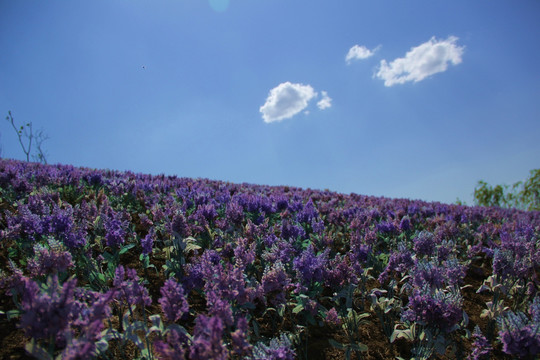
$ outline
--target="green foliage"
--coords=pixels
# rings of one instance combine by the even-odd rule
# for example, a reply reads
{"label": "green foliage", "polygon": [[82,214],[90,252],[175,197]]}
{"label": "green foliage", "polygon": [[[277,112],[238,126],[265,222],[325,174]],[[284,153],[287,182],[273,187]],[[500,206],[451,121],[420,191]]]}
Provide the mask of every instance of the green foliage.
{"label": "green foliage", "polygon": [[361,356],[361,352],[365,352],[368,350],[368,346],[362,343],[360,331],[364,325],[371,323],[364,318],[369,317],[369,313],[363,313],[359,314],[352,308],[348,310],[347,316],[342,319],[343,323],[342,326],[347,338],[347,343],[341,343],[329,338],[330,344],[334,347],[345,351],[345,359],[350,360],[353,353],[355,353],[359,359]]}
{"label": "green foliage", "polygon": [[515,208],[525,210],[540,210],[540,169],[535,169],[530,171],[530,176],[525,182],[519,181],[511,186],[505,185],[500,185],[492,186],[484,181],[479,181],[474,191],[474,197],[476,205],[485,206],[494,206],[508,208]]}

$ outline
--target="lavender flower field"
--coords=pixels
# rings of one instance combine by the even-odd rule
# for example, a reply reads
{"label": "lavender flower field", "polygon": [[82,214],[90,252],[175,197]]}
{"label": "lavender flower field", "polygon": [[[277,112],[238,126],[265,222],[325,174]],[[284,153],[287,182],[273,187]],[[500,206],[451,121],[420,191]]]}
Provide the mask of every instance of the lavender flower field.
{"label": "lavender flower field", "polygon": [[0,159],[0,359],[398,359],[538,359],[540,352],[540,213],[342,194],[281,186],[275,187],[133,173],[21,162]]}

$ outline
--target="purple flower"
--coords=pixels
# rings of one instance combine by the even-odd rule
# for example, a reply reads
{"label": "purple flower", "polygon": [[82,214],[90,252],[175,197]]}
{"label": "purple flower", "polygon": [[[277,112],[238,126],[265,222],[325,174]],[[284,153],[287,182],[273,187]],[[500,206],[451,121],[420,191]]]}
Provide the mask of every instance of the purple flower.
{"label": "purple flower", "polygon": [[279,261],[265,268],[261,281],[261,283],[264,295],[270,304],[274,306],[278,306],[286,302],[286,292],[290,284],[290,279],[282,263]]}
{"label": "purple flower", "polygon": [[437,258],[439,262],[441,262],[445,261],[449,258],[452,253],[452,251],[457,248],[456,247],[453,241],[443,240],[443,241],[440,246],[437,247]]}
{"label": "purple flower", "polygon": [[536,324],[540,324],[540,295],[534,298],[530,305],[529,312],[532,322]]}
{"label": "purple flower", "polygon": [[414,249],[417,255],[422,256],[422,255],[431,256],[434,251],[436,246],[433,234],[427,231],[421,231],[413,240],[414,245]]}
{"label": "purple flower", "polygon": [[293,269],[297,272],[297,276],[303,283],[307,285],[313,282],[323,282],[326,271],[326,267],[328,260],[329,249],[326,249],[321,255],[315,255],[312,244],[307,249],[302,252],[299,257],[295,258],[293,261]]}
{"label": "purple flower", "polygon": [[313,204],[312,200],[310,199],[305,205],[303,209],[297,214],[297,221],[300,223],[304,223],[308,224],[312,222],[314,220],[318,218],[318,213]]}
{"label": "purple flower", "polygon": [[450,285],[460,285],[462,284],[466,274],[466,266],[461,264],[457,259],[453,258],[448,260],[444,263],[446,282]]}
{"label": "purple flower", "polygon": [[235,201],[228,203],[226,211],[226,215],[229,221],[233,224],[239,226],[237,225],[243,224],[242,223],[244,219],[244,214],[242,206],[238,204],[239,203]]}
{"label": "purple flower", "polygon": [[174,279],[170,278],[164,282],[164,284],[160,291],[162,296],[158,301],[160,304],[166,320],[170,322],[175,322],[182,318],[183,315],[189,311],[189,306],[187,301],[185,297],[184,290],[181,285],[177,283]]}
{"label": "purple flower", "polygon": [[393,252],[385,269],[379,276],[378,281],[383,284],[387,279],[391,272],[395,271],[400,274],[402,274],[407,271],[415,265],[411,252],[407,248],[402,242],[398,246],[398,252]]}
{"label": "purple flower", "polygon": [[82,178],[87,181],[89,185],[94,186],[100,186],[103,184],[103,180],[102,175],[96,172],[86,175]]}
{"label": "purple flower", "polygon": [[199,213],[209,222],[215,219],[218,215],[214,205],[212,204],[207,204],[205,205],[200,205],[197,211]]}
{"label": "purple flower", "polygon": [[216,317],[208,317],[203,314],[201,314],[196,317],[193,339],[189,350],[190,360],[206,360],[210,359],[223,360],[227,359],[227,349],[222,340],[223,332],[225,328],[220,318]]}
{"label": "purple flower", "polygon": [[74,305],[74,291],[77,280],[73,278],[67,281],[61,286],[59,282],[56,274],[47,278],[46,289],[41,290],[37,283],[29,279],[26,280],[24,292],[22,297],[21,308],[24,312],[19,325],[24,331],[26,336],[38,339],[44,339],[48,340],[52,337],[56,337],[61,335],[68,328],[70,316]]}
{"label": "purple flower", "polygon": [[425,261],[418,261],[413,271],[412,283],[418,287],[421,287],[425,284],[432,288],[440,288],[443,286],[445,278],[442,269],[435,265],[434,263]]}
{"label": "purple flower", "polygon": [[508,354],[519,356],[520,358],[531,357],[540,354],[540,322],[538,321],[540,317],[540,301],[537,296],[530,304],[529,311],[532,319],[528,319],[524,313],[520,312],[515,312],[509,311],[497,318],[497,323],[499,327],[499,339],[503,345],[503,351]]}
{"label": "purple flower", "polygon": [[141,238],[141,242],[142,252],[144,255],[148,255],[152,253],[152,249],[154,240],[154,235],[152,231],[151,231],[143,238]]}
{"label": "purple flower", "polygon": [[75,288],[75,300],[72,316],[72,323],[75,329],[76,328],[88,338],[95,339],[99,338],[103,325],[103,321],[109,317],[111,313],[111,310],[109,305],[114,295],[114,291],[109,291],[103,294],[91,291],[81,288]]}
{"label": "purple flower", "polygon": [[217,264],[210,260],[206,255],[210,251],[205,251],[200,266],[200,270],[203,276],[205,293],[215,292],[216,296],[233,304],[242,305],[253,301],[258,294],[258,290],[247,286],[246,279],[244,272],[244,267],[234,266],[230,263],[226,263],[222,264],[218,262]]}
{"label": "purple flower", "polygon": [[175,212],[170,223],[170,229],[172,233],[178,233],[181,237],[185,238],[186,237],[191,236],[191,231],[184,215],[179,209],[177,212]]}
{"label": "purple flower", "polygon": [[172,328],[167,333],[167,337],[166,342],[160,340],[154,341],[154,348],[155,352],[159,355],[159,360],[185,360],[186,348],[186,337],[184,334],[180,334],[176,329]]}
{"label": "purple flower", "polygon": [[249,344],[248,337],[248,322],[244,316],[238,318],[236,325],[237,329],[231,333],[232,347],[232,354],[242,357],[248,357],[251,355],[253,347]]}
{"label": "purple flower", "polygon": [[11,275],[8,275],[1,270],[0,271],[0,291],[8,296],[17,296],[23,293],[25,288],[27,279],[24,275],[22,270],[15,265],[12,260],[9,260],[8,265],[12,273]]}
{"label": "purple flower", "polygon": [[14,215],[8,212],[6,217],[8,226],[8,231],[9,237],[15,238],[21,236],[34,240],[45,234],[47,230],[43,228],[41,219],[39,215],[32,213],[30,209],[25,205],[21,205],[18,210],[18,214]]}
{"label": "purple flower", "polygon": [[529,268],[528,264],[523,263],[523,259],[517,258],[511,250],[507,249],[495,249],[493,255],[493,273],[501,279],[514,278],[521,278],[527,275]]}
{"label": "purple flower", "polygon": [[501,243],[500,247],[494,250],[493,257],[493,272],[501,279],[511,278],[512,279],[526,279],[534,273],[534,267],[540,265],[540,248],[538,247],[536,239],[531,231],[530,227],[524,226],[519,226],[513,233],[502,231],[500,235],[501,239]]}
{"label": "purple flower", "polygon": [[206,293],[208,312],[210,316],[216,317],[220,319],[224,325],[228,326],[232,326],[234,322],[233,311],[230,303],[223,299],[218,296],[215,291],[207,291]]}
{"label": "purple flower", "polygon": [[329,261],[329,265],[325,275],[325,285],[335,290],[339,291],[348,284],[353,283],[357,283],[357,279],[359,274],[354,271],[361,272],[361,267],[359,263],[357,267],[350,266],[346,255],[343,256],[338,254],[335,258]]}
{"label": "purple flower", "polygon": [[322,234],[325,228],[324,221],[322,220],[317,221],[314,219],[311,224],[312,228],[314,233],[318,234]]}
{"label": "purple flower", "polygon": [[219,254],[214,250],[206,250],[202,255],[202,256],[193,262],[186,264],[186,276],[183,285],[187,292],[191,290],[196,288],[201,289],[204,285],[204,277],[207,269],[211,269],[215,266],[219,264],[221,258]]}
{"label": "purple flower", "polygon": [[415,289],[413,293],[409,298],[408,309],[402,315],[402,319],[407,321],[416,322],[422,325],[439,329],[444,332],[448,333],[454,330],[456,325],[459,324],[463,317],[462,304],[462,300],[459,294],[446,293],[441,290],[436,290],[433,294],[429,288]]}
{"label": "purple flower", "polygon": [[287,209],[288,207],[288,202],[286,198],[285,197],[281,197],[276,200],[276,207],[279,212],[281,212]]}
{"label": "purple flower", "polygon": [[62,352],[61,360],[82,360],[91,359],[95,358],[95,354],[96,346],[94,341],[86,339],[74,339]]}
{"label": "purple flower", "polygon": [[27,269],[32,277],[46,276],[53,273],[63,272],[74,265],[72,259],[71,253],[65,250],[62,244],[53,239],[49,239],[49,249],[41,245],[35,245],[34,250],[35,256],[27,262]]}
{"label": "purple flower", "polygon": [[130,305],[144,305],[149,306],[151,303],[151,299],[146,288],[142,285],[138,276],[135,270],[128,268],[127,272],[121,264],[115,271],[115,277],[113,281],[114,289],[116,294],[115,298]]}
{"label": "purple flower", "polygon": [[48,220],[49,233],[60,234],[65,233],[71,231],[74,225],[73,218],[73,211],[70,207],[66,210],[61,209],[57,206],[55,206],[53,213]]}
{"label": "purple flower", "polygon": [[351,249],[353,254],[352,259],[359,263],[365,263],[368,259],[368,257],[372,250],[372,246],[365,244],[354,244]]}
{"label": "purple flower", "polygon": [[282,223],[281,233],[281,237],[286,240],[290,239],[295,240],[299,238],[299,237],[303,238],[305,236],[305,232],[302,228],[295,225],[290,224],[286,219]]}
{"label": "purple flower", "polygon": [[339,317],[335,308],[331,308],[327,313],[325,320],[325,323],[329,325],[330,326],[340,326],[341,324],[341,320]]}
{"label": "purple flower", "polygon": [[377,224],[376,228],[379,233],[388,234],[392,233],[396,231],[396,228],[392,222],[382,222],[378,224]]}
{"label": "purple flower", "polygon": [[401,219],[399,227],[402,232],[411,230],[412,226],[411,225],[411,221],[409,217],[407,216],[406,216]]}
{"label": "purple flower", "polygon": [[253,360],[294,360],[296,356],[294,349],[292,348],[292,344],[288,337],[284,333],[278,338],[273,338],[267,346],[263,343],[258,343],[253,352]]}
{"label": "purple flower", "polygon": [[110,247],[118,247],[124,243],[127,233],[125,229],[126,224],[116,217],[110,217],[104,221],[104,227],[106,232],[105,239],[106,245]]}
{"label": "purple flower", "polygon": [[234,255],[235,261],[237,266],[245,268],[247,265],[251,265],[255,260],[256,255],[255,254],[255,249],[256,243],[254,242],[250,243],[246,238],[239,238],[237,241],[236,246],[234,250]]}
{"label": "purple flower", "polygon": [[467,360],[485,360],[489,359],[489,355],[492,350],[491,344],[489,342],[480,330],[480,328],[476,324],[473,334],[474,341],[472,345],[472,353],[468,356]]}
{"label": "purple flower", "polygon": [[270,263],[274,263],[279,261],[283,263],[289,263],[291,259],[295,254],[296,250],[294,248],[292,244],[287,241],[282,239],[279,239],[273,243],[271,247],[263,252],[262,257],[265,261]]}

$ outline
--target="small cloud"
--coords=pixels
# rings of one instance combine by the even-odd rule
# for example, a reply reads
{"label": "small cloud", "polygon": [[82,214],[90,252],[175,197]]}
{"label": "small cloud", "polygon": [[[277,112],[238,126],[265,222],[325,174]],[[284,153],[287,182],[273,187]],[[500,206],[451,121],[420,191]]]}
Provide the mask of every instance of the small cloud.
{"label": "small cloud", "polygon": [[209,0],[209,3],[212,9],[217,12],[222,12],[226,11],[229,6],[229,0]]}
{"label": "small cloud", "polygon": [[364,46],[354,45],[354,46],[350,48],[345,58],[345,61],[349,64],[354,60],[359,60],[366,59],[374,55],[374,54],[378,49],[378,47],[372,50],[371,50]]}
{"label": "small cloud", "polygon": [[416,47],[411,48],[404,57],[395,59],[388,64],[386,60],[381,60],[379,71],[374,75],[385,81],[385,86],[389,87],[398,84],[402,84],[409,81],[418,82],[433,74],[446,71],[449,63],[456,65],[461,63],[464,48],[456,45],[458,38],[450,35],[446,40],[437,40],[434,36],[428,41]]}
{"label": "small cloud", "polygon": [[332,103],[332,100],[328,95],[326,91],[321,91],[322,97],[322,99],[321,100],[317,102],[317,105],[320,110],[323,110],[332,106],[331,101]]}
{"label": "small cloud", "polygon": [[264,105],[259,108],[265,123],[269,123],[279,121],[290,118],[307,108],[309,101],[318,95],[310,85],[306,85],[295,83],[285,82],[270,90],[269,94]]}

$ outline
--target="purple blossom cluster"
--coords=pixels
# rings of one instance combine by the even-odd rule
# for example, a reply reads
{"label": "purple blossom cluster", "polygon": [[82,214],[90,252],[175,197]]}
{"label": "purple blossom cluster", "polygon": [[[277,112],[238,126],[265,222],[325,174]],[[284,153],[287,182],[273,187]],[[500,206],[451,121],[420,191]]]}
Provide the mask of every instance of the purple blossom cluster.
{"label": "purple blossom cluster", "polygon": [[283,265],[280,261],[278,261],[265,268],[261,281],[263,293],[265,298],[269,304],[275,307],[286,303],[287,299],[287,291],[291,283],[291,280]]}
{"label": "purple blossom cluster", "polygon": [[147,289],[144,286],[138,276],[135,269],[127,268],[127,270],[121,265],[119,265],[115,272],[112,291],[114,291],[115,299],[121,303],[124,303],[130,305],[134,305],[149,306],[152,302]]}
{"label": "purple blossom cluster", "polygon": [[[524,301],[538,296],[540,213],[503,209],[459,206],[402,199],[391,199],[281,186],[274,187],[165,176],[154,176],[109,170],[103,171],[59,165],[47,166],[2,159],[0,163],[0,212],[1,256],[10,260],[0,265],[1,303],[20,310],[19,327],[42,347],[55,338],[55,356],[71,359],[96,357],[107,338],[135,342],[138,349],[145,348],[132,334],[149,331],[154,354],[165,359],[249,358],[258,359],[294,359],[303,348],[289,341],[305,337],[306,323],[317,324],[337,334],[344,306],[362,306],[363,292],[379,288],[381,304],[393,304],[391,327],[415,323],[453,339],[462,328],[465,292],[461,288],[478,267],[490,266],[495,279],[525,288]],[[532,302],[528,312],[517,304],[498,321],[499,336],[494,343],[513,356],[531,356],[535,351],[540,313],[538,300]],[[104,328],[105,321],[136,305],[146,310],[117,329]],[[490,345],[477,329],[470,358],[489,357]],[[272,341],[257,325],[260,319],[278,321],[262,328],[279,327]],[[143,321],[153,311],[152,321]]]}
{"label": "purple blossom cluster", "polygon": [[253,351],[253,360],[291,360],[295,359],[296,353],[292,348],[292,344],[290,340],[287,335],[283,334],[280,337],[274,338],[270,341],[268,345],[261,343],[257,344]]}
{"label": "purple blossom cluster", "polygon": [[165,341],[161,340],[154,341],[154,349],[160,360],[185,360],[186,354],[187,342],[184,336],[177,331],[177,330],[173,328],[167,333]]}
{"label": "purple blossom cluster", "polygon": [[534,230],[529,226],[518,225],[518,228],[513,231],[508,230],[500,232],[500,247],[494,249],[493,254],[493,273],[501,279],[526,279],[534,276],[536,267],[540,266],[540,246],[538,242],[538,238],[534,235]]}
{"label": "purple blossom cluster", "polygon": [[508,354],[516,356],[520,358],[532,358],[540,354],[540,298],[536,297],[531,303],[529,309],[530,319],[523,312],[519,312],[508,311],[497,319],[499,330],[499,338],[503,346],[503,351]]}
{"label": "purple blossom cluster", "polygon": [[312,245],[302,252],[298,257],[293,260],[293,268],[296,272],[298,278],[302,284],[310,285],[314,282],[322,282],[324,279],[328,261],[328,249],[317,255],[315,253]]}
{"label": "purple blossom cluster", "polygon": [[110,292],[103,294],[76,287],[77,281],[74,277],[61,284],[56,274],[48,277],[45,283],[39,283],[28,278],[24,278],[25,285],[21,295],[21,308],[22,313],[18,327],[24,331],[25,335],[37,341],[47,344],[49,351],[55,348],[60,349],[62,359],[84,359],[93,357],[97,350],[97,343],[101,338],[105,320],[111,315],[110,303],[114,294]]}
{"label": "purple blossom cluster", "polygon": [[56,204],[51,196],[47,194],[40,196],[34,196],[28,199],[28,203],[18,202],[18,211],[16,215],[8,211],[7,221],[8,227],[5,236],[9,238],[15,238],[20,237],[28,239],[32,241],[38,241],[47,236],[51,236],[60,241],[66,246],[71,249],[78,248],[86,244],[86,230],[83,222],[75,224],[75,212],[70,204],[63,204],[63,208]]}
{"label": "purple blossom cluster", "polygon": [[210,359],[223,360],[227,359],[227,349],[222,339],[225,326],[220,318],[216,316],[210,317],[200,314],[195,321],[195,326],[192,344],[189,351],[189,358],[195,360],[205,360]]}
{"label": "purple blossom cluster", "polygon": [[425,286],[424,288],[414,290],[413,294],[409,297],[408,308],[402,315],[402,319],[411,322],[416,322],[424,326],[438,329],[443,332],[448,333],[454,330],[456,326],[460,323],[463,318],[462,302],[462,298],[457,294],[448,293],[441,290],[433,291]]}
{"label": "purple blossom cluster", "polygon": [[174,279],[171,278],[166,281],[160,291],[162,296],[159,301],[166,320],[170,322],[175,322],[181,319],[189,310],[189,305],[186,299],[184,290],[181,284],[177,283]]}
{"label": "purple blossom cluster", "polygon": [[473,350],[472,351],[467,358],[469,360],[485,360],[489,359],[489,355],[493,349],[490,343],[487,339],[482,333],[479,327],[476,325],[473,333],[473,337],[474,341],[472,345]]}
{"label": "purple blossom cluster", "polygon": [[56,274],[52,276],[48,278],[45,291],[40,288],[39,284],[29,279],[26,280],[24,291],[22,295],[21,308],[23,312],[19,326],[24,330],[26,336],[36,339],[48,339],[62,337],[68,328],[70,315],[74,309],[74,291],[77,281],[76,279],[72,279],[61,285]]}
{"label": "purple blossom cluster", "polygon": [[390,257],[387,265],[383,272],[378,277],[379,282],[384,283],[393,272],[397,273],[402,275],[414,266],[414,260],[412,254],[405,244],[400,243],[398,247],[397,251],[393,252]]}
{"label": "purple blossom cluster", "polygon": [[29,260],[27,266],[27,270],[32,277],[38,277],[42,276],[45,277],[50,274],[66,271],[74,265],[71,253],[64,248],[63,244],[51,238],[48,242],[48,246],[37,244],[34,247],[34,257]]}
{"label": "purple blossom cluster", "polygon": [[415,253],[419,256],[431,256],[434,252],[436,248],[436,243],[433,234],[427,231],[421,231],[413,240]]}
{"label": "purple blossom cluster", "polygon": [[106,218],[103,225],[105,230],[105,244],[110,247],[115,248],[119,247],[125,242],[127,234],[126,228],[127,226],[127,222],[122,220],[119,216],[111,215]]}

